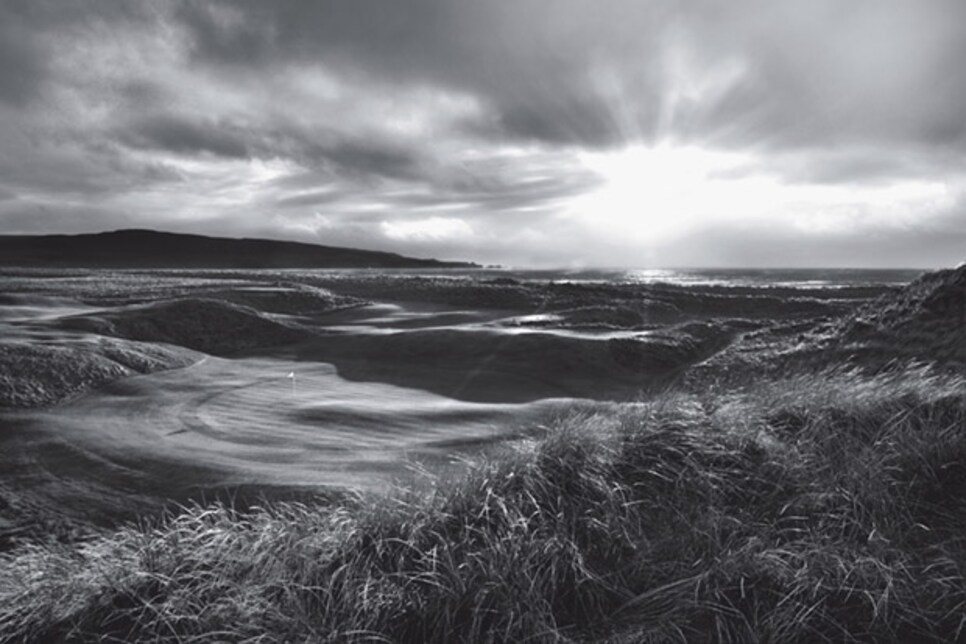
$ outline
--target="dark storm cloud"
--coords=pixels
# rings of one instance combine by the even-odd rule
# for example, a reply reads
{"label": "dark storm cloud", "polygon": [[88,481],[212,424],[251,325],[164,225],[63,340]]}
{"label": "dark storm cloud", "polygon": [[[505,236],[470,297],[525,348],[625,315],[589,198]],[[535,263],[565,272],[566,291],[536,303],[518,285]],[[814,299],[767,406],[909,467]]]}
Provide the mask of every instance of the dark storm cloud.
{"label": "dark storm cloud", "polygon": [[[574,0],[479,3],[466,0],[410,0],[402,3],[371,0],[284,0],[272,3],[250,1],[177,2],[169,19],[187,30],[193,58],[203,64],[235,66],[254,76],[293,62],[309,61],[339,68],[359,68],[381,79],[400,83],[425,82],[467,91],[482,98],[495,112],[489,123],[511,136],[557,143],[604,145],[621,143],[633,129],[651,137],[661,125],[656,105],[675,90],[664,71],[673,47],[686,47],[698,68],[713,68],[717,61],[733,58],[747,64],[745,78],[704,107],[689,106],[687,96],[674,109],[677,129],[695,136],[729,129],[734,136],[798,146],[811,141],[905,137],[937,144],[962,143],[966,127],[961,116],[966,105],[966,75],[956,73],[966,53],[966,7],[955,0],[830,2],[790,3],[698,1],[656,4],[619,0],[595,6]],[[34,42],[36,33],[97,20],[162,21],[137,3],[100,1],[83,10],[71,5],[57,12],[52,3],[13,3],[4,27],[0,91],[9,100],[26,100],[43,74],[43,54]],[[613,97],[599,85],[610,74],[627,93]]]}
{"label": "dark storm cloud", "polygon": [[422,173],[418,153],[413,150],[408,150],[394,143],[371,140],[333,137],[332,133],[299,133],[274,131],[257,137],[249,145],[250,155],[261,158],[284,157],[295,160],[303,166],[317,170],[315,176],[324,179],[336,175],[342,175],[363,182],[388,178],[420,180]]}
{"label": "dark storm cloud", "polygon": [[620,131],[608,117],[607,105],[601,105],[599,101],[588,101],[584,98],[570,97],[548,105],[505,105],[499,119],[499,124],[504,132],[515,138],[548,142],[556,144],[576,144],[594,147],[617,144],[623,141]]}
{"label": "dark storm cloud", "polygon": [[94,0],[82,3],[65,3],[52,0],[8,0],[0,4],[0,100],[21,107],[30,101],[39,98],[45,83],[60,80],[53,76],[48,63],[57,47],[60,34],[65,30],[77,30],[100,24],[108,24],[120,28],[127,24],[145,20],[151,13],[146,7],[122,0]]}
{"label": "dark storm cloud", "polygon": [[452,37],[452,18],[460,14],[453,9],[462,2],[447,3],[436,0],[411,0],[403,2],[328,0],[321,2],[286,0],[269,4],[253,0],[237,2],[179,2],[174,17],[188,28],[192,37],[194,55],[200,59],[229,64],[264,64],[326,54],[364,60],[366,64],[394,70],[432,68],[447,64],[447,60],[436,57],[442,49],[460,51]]}
{"label": "dark storm cloud", "polygon": [[0,154],[0,184],[21,193],[51,197],[56,195],[75,198],[100,197],[129,189],[145,183],[165,183],[181,181],[185,177],[174,168],[158,161],[130,158],[123,149],[109,142],[87,140],[65,139],[51,141],[41,138],[32,141],[21,137],[2,137],[4,154]]}
{"label": "dark storm cloud", "polygon": [[165,113],[161,113],[135,121],[115,130],[114,135],[121,144],[130,148],[166,152],[181,155],[207,154],[232,159],[260,159],[289,158],[307,167],[318,168],[362,178],[371,177],[416,178],[419,172],[418,154],[391,142],[353,138],[327,127],[297,129],[294,125],[268,120],[257,123],[242,124],[223,119],[210,119]]}
{"label": "dark storm cloud", "polygon": [[[199,62],[219,65],[272,67],[295,61],[312,60],[327,65],[361,70],[385,82],[432,83],[480,96],[496,111],[488,124],[511,136],[560,143],[600,145],[619,141],[623,133],[600,96],[589,65],[601,58],[607,66],[618,64],[655,30],[657,21],[622,1],[619,7],[589,7],[584,3],[566,0],[557,3],[528,0],[511,4],[440,0],[415,0],[385,3],[377,0],[312,2],[291,0],[273,4],[269,10],[264,3],[182,3],[177,15],[192,33],[193,54]],[[650,75],[649,69],[632,69],[635,77]],[[587,33],[586,25],[612,33]],[[630,23],[619,18],[625,9],[633,18]]]}
{"label": "dark storm cloud", "polygon": [[418,160],[413,154],[401,149],[394,149],[389,146],[379,146],[378,143],[362,141],[343,141],[330,146],[316,145],[309,147],[310,158],[317,162],[328,164],[337,169],[365,177],[370,176],[419,179]]}
{"label": "dark storm cloud", "polygon": [[19,107],[24,105],[39,94],[39,88],[46,69],[42,53],[31,39],[30,32],[23,27],[22,22],[9,12],[0,14],[0,79],[0,100]]}
{"label": "dark storm cloud", "polygon": [[363,139],[339,138],[328,132],[313,133],[309,132],[298,133],[274,131],[259,137],[250,144],[251,155],[263,158],[269,158],[282,156],[296,160],[303,166],[323,170],[329,173],[346,175],[364,181],[371,178],[419,179],[420,174],[420,163],[417,152],[403,148],[397,144]]}
{"label": "dark storm cloud", "polygon": [[[487,99],[497,111],[496,121],[508,134],[556,143],[615,144],[627,136],[626,116],[647,136],[660,124],[654,105],[675,91],[686,93],[674,111],[678,129],[696,135],[733,127],[747,137],[765,137],[789,145],[846,138],[909,138],[942,144],[961,139],[966,128],[961,115],[966,105],[966,76],[956,72],[966,53],[966,10],[961,2],[946,0],[923,3],[884,1],[788,3],[701,1],[662,5],[620,1],[593,6],[568,0],[557,2],[529,0],[513,4],[434,0],[385,3],[372,0],[315,2],[289,0],[268,6],[263,3],[187,3],[178,14],[192,32],[196,56],[209,62],[269,65],[310,57],[329,64],[358,66],[387,78],[434,82],[471,91]],[[741,85],[716,97],[715,104],[698,108],[688,89],[669,86],[681,82],[662,73],[675,47],[685,48],[697,68],[713,69],[718,61],[734,58],[748,66]],[[631,92],[623,97],[608,96],[598,82],[610,73]]]}
{"label": "dark storm cloud", "polygon": [[[495,170],[491,164],[465,164],[455,167],[437,167],[420,178],[368,191],[368,197],[393,208],[401,213],[457,209],[461,217],[493,222],[506,218],[519,218],[518,208],[530,208],[562,203],[589,190],[599,183],[599,178],[573,167],[568,169],[555,168],[556,176],[547,176],[537,160],[531,160],[531,169],[513,167],[512,172]],[[339,204],[359,195],[359,190],[348,187],[323,168],[280,179],[273,185],[280,196],[273,202],[274,206],[284,208],[309,207],[314,212],[329,209],[338,210]]]}
{"label": "dark storm cloud", "polygon": [[141,121],[121,134],[120,138],[122,142],[135,147],[162,150],[177,153],[195,153],[206,152],[220,156],[236,158],[248,158],[249,152],[244,137],[244,133],[230,126],[216,122],[193,121],[172,115],[163,115]]}
{"label": "dark storm cloud", "polygon": [[[327,189],[317,189],[306,192],[298,193],[293,195],[285,196],[276,199],[274,205],[278,207],[323,207],[329,204],[335,203],[344,199],[346,195],[342,191]],[[318,178],[313,177],[312,181],[312,185],[316,185],[320,182]]]}

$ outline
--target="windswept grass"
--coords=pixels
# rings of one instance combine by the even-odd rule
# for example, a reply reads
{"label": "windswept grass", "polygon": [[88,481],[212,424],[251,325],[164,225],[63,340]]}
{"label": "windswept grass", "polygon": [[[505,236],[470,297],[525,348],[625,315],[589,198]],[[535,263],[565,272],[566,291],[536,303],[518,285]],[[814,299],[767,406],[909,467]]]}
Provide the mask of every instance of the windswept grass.
{"label": "windswept grass", "polygon": [[545,438],[475,468],[458,480],[439,481],[432,492],[358,499],[337,508],[283,503],[242,513],[223,506],[192,508],[155,526],[130,527],[80,545],[36,545],[0,559],[0,639],[8,641],[121,641],[622,642],[743,642],[952,641],[966,638],[966,383],[960,378],[912,366],[905,371],[871,377],[838,371],[762,383],[741,391],[701,395],[669,394],[659,401],[610,415],[578,414],[561,420]]}

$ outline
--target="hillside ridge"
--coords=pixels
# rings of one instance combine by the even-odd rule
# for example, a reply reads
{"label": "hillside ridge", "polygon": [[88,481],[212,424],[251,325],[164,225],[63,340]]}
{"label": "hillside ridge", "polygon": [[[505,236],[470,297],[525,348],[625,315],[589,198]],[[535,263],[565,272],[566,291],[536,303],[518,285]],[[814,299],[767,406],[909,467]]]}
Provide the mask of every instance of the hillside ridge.
{"label": "hillside ridge", "polygon": [[471,268],[476,264],[406,257],[395,253],[267,239],[217,237],[142,229],[123,229],[98,233],[34,235],[0,235],[0,265],[42,268]]}
{"label": "hillside ridge", "polygon": [[882,351],[895,357],[916,358],[945,362],[966,362],[966,263],[954,268],[926,273],[900,290],[886,294],[862,307],[842,321],[836,330],[841,342]]}

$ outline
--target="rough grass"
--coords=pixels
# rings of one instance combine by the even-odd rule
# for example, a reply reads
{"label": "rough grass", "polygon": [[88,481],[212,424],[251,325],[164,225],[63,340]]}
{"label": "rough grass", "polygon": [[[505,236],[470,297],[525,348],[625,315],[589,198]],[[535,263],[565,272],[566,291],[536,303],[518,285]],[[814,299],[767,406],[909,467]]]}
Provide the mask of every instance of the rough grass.
{"label": "rough grass", "polygon": [[440,481],[429,493],[404,492],[377,498],[360,498],[338,507],[280,504],[242,513],[223,506],[197,507],[153,525],[130,527],[77,545],[32,545],[0,559],[0,640],[12,641],[487,642],[833,642],[954,641],[966,638],[966,387],[963,379],[911,366],[908,370],[871,377],[839,371],[766,382],[738,391],[698,395],[669,394],[659,401],[606,416],[577,414],[561,420],[546,437],[474,468],[459,480]]}

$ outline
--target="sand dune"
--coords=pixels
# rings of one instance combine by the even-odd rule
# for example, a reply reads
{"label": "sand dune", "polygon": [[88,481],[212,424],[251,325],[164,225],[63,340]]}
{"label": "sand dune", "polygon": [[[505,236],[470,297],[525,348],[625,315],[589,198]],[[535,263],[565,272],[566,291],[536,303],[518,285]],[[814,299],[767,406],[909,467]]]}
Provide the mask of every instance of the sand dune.
{"label": "sand dune", "polygon": [[80,331],[66,331],[57,327],[65,317],[91,314],[94,309],[74,299],[29,293],[0,294],[0,408],[36,407],[60,402],[118,378],[184,366],[201,359],[201,355],[184,347],[136,341]]}
{"label": "sand dune", "polygon": [[[202,358],[195,351],[221,355],[251,348],[291,343],[306,338],[307,332],[281,314],[316,314],[358,306],[360,301],[310,286],[238,287],[214,290],[206,282],[203,287],[211,296],[168,299],[118,307],[89,306],[75,299],[27,292],[0,294],[0,324],[3,332],[0,344],[0,407],[29,407],[56,403],[121,377],[184,366]],[[153,289],[157,285],[141,278]],[[244,304],[258,304],[262,310]]]}
{"label": "sand dune", "polygon": [[867,354],[888,354],[890,359],[898,357],[918,357],[947,362],[966,363],[966,264],[957,268],[929,273],[899,291],[885,295],[844,319],[834,330],[839,342]]}
{"label": "sand dune", "polygon": [[886,370],[905,369],[910,362],[928,362],[948,369],[962,370],[966,360],[966,264],[957,268],[927,273],[903,287],[889,289],[878,297],[840,316],[814,318],[768,325],[748,333],[687,375],[692,387],[703,388],[710,382],[729,380],[737,382],[746,381],[749,375],[842,367],[874,373]]}
{"label": "sand dune", "polygon": [[305,332],[248,306],[223,300],[203,298],[188,298],[133,306],[64,318],[58,322],[62,328],[85,331],[107,336],[171,344],[214,354],[232,353],[247,348],[293,343],[306,337]]}

